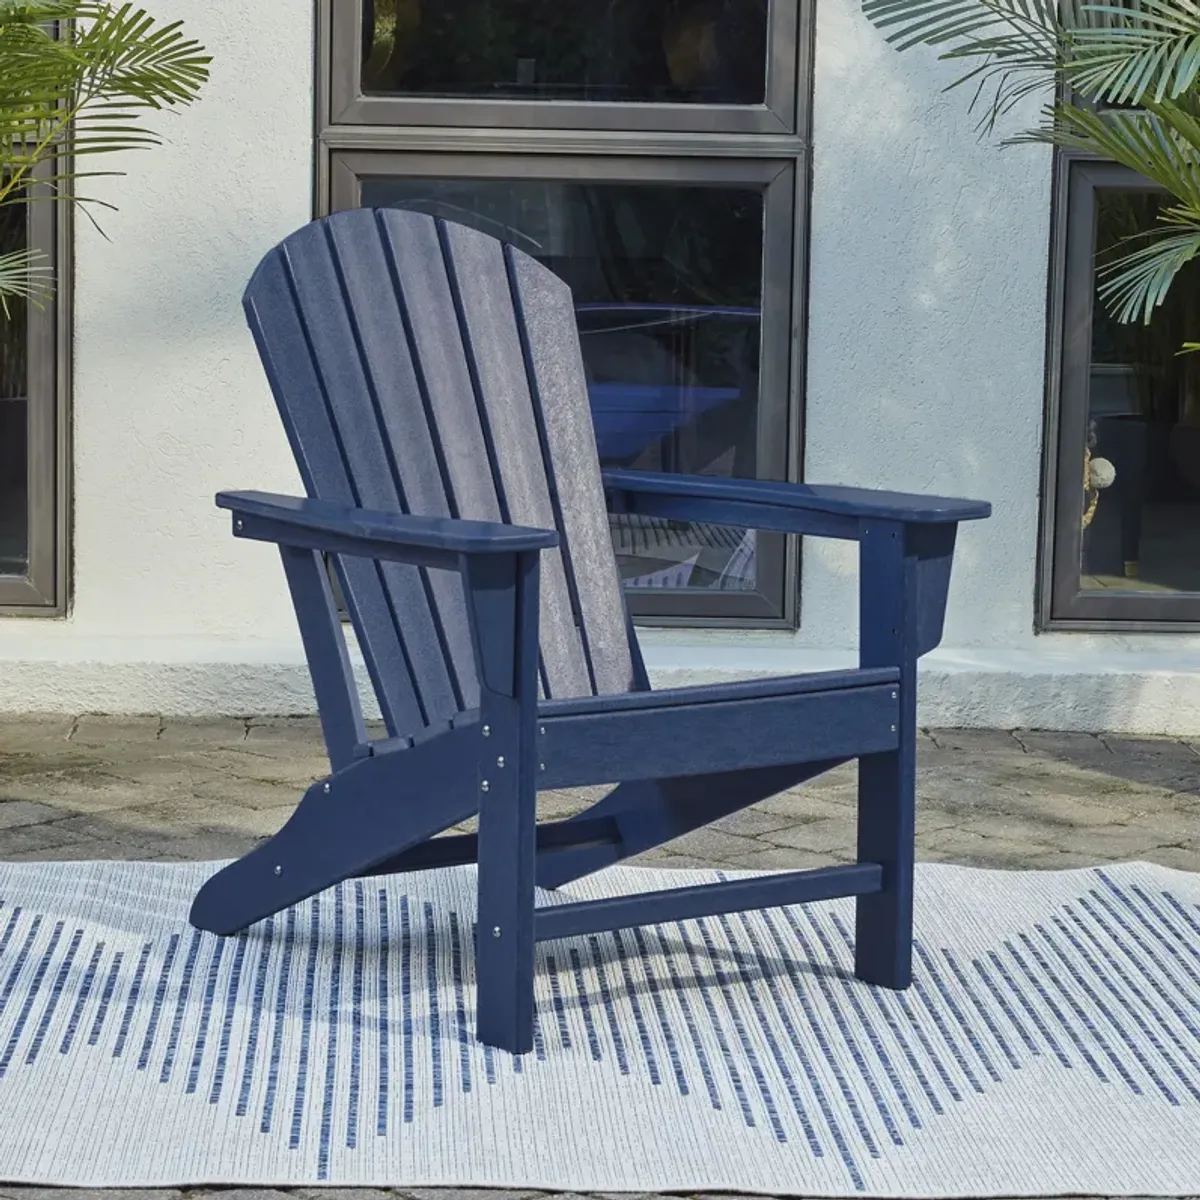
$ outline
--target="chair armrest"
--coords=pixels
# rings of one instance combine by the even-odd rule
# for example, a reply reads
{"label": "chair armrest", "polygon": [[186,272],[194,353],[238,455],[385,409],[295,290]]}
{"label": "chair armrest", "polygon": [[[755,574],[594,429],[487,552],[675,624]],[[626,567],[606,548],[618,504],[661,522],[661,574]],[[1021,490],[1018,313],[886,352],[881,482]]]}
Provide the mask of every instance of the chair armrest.
{"label": "chair armrest", "polygon": [[602,476],[611,511],[858,541],[860,548],[860,664],[868,668],[910,663],[938,645],[942,634],[958,522],[989,517],[992,506],[987,502],[905,494],[837,486],[615,470],[605,470]]}
{"label": "chair armrest", "polygon": [[393,513],[364,509],[324,500],[248,491],[218,493],[216,506],[232,511],[235,536],[314,550],[459,570],[463,558],[484,555],[507,555],[538,550],[558,545],[558,532],[492,522]]}
{"label": "chair armrest", "polygon": [[942,525],[989,517],[992,508],[988,502],[896,493],[841,486],[608,469],[601,472],[610,510],[771,530],[858,540],[862,520],[896,521],[908,525]]}

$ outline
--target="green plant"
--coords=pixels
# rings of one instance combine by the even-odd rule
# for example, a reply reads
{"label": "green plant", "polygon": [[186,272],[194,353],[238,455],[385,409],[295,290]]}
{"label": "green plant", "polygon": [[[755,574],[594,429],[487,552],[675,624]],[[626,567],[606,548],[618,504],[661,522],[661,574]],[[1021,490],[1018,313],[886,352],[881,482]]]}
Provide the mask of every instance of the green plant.
{"label": "green plant", "polygon": [[[84,206],[102,203],[78,194],[79,181],[120,172],[80,169],[79,159],[158,144],[160,137],[136,122],[142,112],[191,102],[208,76],[208,58],[199,44],[182,36],[180,21],[158,26],[144,11],[126,3],[118,5],[99,0],[0,0],[0,206],[17,205],[43,196]],[[38,252],[24,248],[0,254],[0,304],[6,313],[9,298],[26,297],[37,301],[51,286]]]}
{"label": "green plant", "polygon": [[[1091,152],[1140,172],[1169,192],[1172,202],[1159,205],[1154,228],[1125,238],[1129,251],[1099,267],[1100,295],[1120,322],[1149,322],[1181,270],[1200,254],[1200,5],[1194,0],[1126,0],[1122,4],[1082,3],[1078,0],[862,0],[865,15],[903,49],[920,43],[944,48],[941,57],[975,64],[950,87],[976,82],[971,108],[983,107],[979,128],[990,133],[998,120],[1031,94],[1052,92],[1057,98],[1046,107],[1042,124],[1006,142],[1042,142]],[[1185,349],[1200,349],[1200,343],[1185,343]]]}

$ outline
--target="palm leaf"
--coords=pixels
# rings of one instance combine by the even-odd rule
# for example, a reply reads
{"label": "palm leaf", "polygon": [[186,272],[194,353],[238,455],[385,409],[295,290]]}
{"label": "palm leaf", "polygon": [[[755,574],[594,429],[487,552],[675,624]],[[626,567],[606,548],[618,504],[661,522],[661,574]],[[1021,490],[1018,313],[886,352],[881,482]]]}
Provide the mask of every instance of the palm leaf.
{"label": "palm leaf", "polygon": [[1106,104],[1133,104],[1148,96],[1156,101],[1177,98],[1189,89],[1200,74],[1200,0],[1125,0],[1123,4],[1057,0],[863,0],[863,13],[901,50],[921,43],[942,48],[942,60],[974,60],[978,65],[950,85],[950,89],[974,79],[979,82],[970,106],[973,112],[987,91],[991,99],[980,125],[991,129],[998,117],[1035,91],[1062,80],[1080,96]]}
{"label": "palm leaf", "polygon": [[7,319],[10,315],[9,302],[15,299],[25,300],[39,307],[53,291],[53,269],[42,262],[46,257],[42,252],[30,248],[0,254],[0,308]]}
{"label": "palm leaf", "polygon": [[1157,101],[1178,96],[1192,86],[1200,72],[1200,7],[1195,0],[1140,0],[1132,7],[1096,4],[1086,6],[1090,13],[1111,18],[1109,23],[1098,22],[1077,31],[1078,56],[1065,66],[1070,84],[1084,94],[1111,104],[1134,104],[1149,96]]}
{"label": "palm leaf", "polygon": [[[127,2],[118,5],[101,0],[0,0],[0,200],[24,186],[38,164],[60,158],[69,147],[73,157],[117,152],[160,144],[159,134],[139,123],[143,112],[191,102],[207,78],[210,59],[196,42],[183,37],[179,21],[158,27],[147,13]],[[52,177],[55,195],[76,199],[71,181],[98,174],[63,169]]]}
{"label": "palm leaf", "polygon": [[987,110],[980,124],[986,128],[1035,91],[1065,84],[1078,101],[1049,104],[1042,127],[1008,139],[1008,143],[1047,142],[1118,162],[1164,188],[1177,201],[1148,235],[1153,241],[1102,268],[1100,295],[1121,322],[1149,321],[1184,265],[1200,254],[1200,0],[1109,0],[1097,3],[1062,0],[863,0],[863,13],[901,50],[921,43],[939,47],[941,60],[973,60],[974,68],[949,86],[976,81],[972,110],[987,94]]}
{"label": "palm leaf", "polygon": [[1168,191],[1183,204],[1200,211],[1200,120],[1192,113],[1193,102],[1183,105],[1164,100],[1161,104],[1147,103],[1145,111],[1095,110],[1061,102],[1049,109],[1049,124],[1008,140],[1013,143],[1044,142],[1080,150],[1113,160],[1145,175]]}
{"label": "palm leaf", "polygon": [[1097,277],[1109,277],[1098,287],[1098,292],[1119,322],[1128,323],[1141,318],[1144,324],[1149,324],[1156,308],[1163,302],[1178,272],[1200,254],[1200,222],[1192,222],[1179,232],[1150,231],[1157,239],[1150,245],[1126,255],[1098,270]]}
{"label": "palm leaf", "polygon": [[1029,95],[1050,85],[1061,63],[1073,54],[1074,30],[1103,18],[1090,15],[1081,0],[863,0],[863,13],[901,50],[920,44],[945,47],[939,57],[944,60],[976,60],[977,66],[952,82],[947,91],[977,79],[977,87],[969,108],[974,111],[987,91],[992,97],[979,125],[990,131],[998,118]]}

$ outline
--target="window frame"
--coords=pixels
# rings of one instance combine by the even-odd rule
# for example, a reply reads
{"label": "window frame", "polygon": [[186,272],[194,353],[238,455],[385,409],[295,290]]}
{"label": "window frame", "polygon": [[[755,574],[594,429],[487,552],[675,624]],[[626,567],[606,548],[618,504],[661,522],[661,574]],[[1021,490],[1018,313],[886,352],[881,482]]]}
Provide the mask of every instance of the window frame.
{"label": "window frame", "polygon": [[[739,159],[602,157],[530,154],[495,155],[365,151],[334,151],[330,166],[330,212],[359,206],[363,176],[453,179],[537,179],[549,182],[629,184],[754,185],[763,187],[764,224],[759,403],[756,452],[760,478],[787,478],[789,435],[795,418],[788,404],[770,403],[769,397],[786,398],[791,394],[793,316],[792,215],[796,210],[795,162],[784,159]],[[629,589],[630,603],[638,616],[691,624],[702,619],[678,613],[681,599],[710,611],[702,620],[705,626],[720,621],[776,627],[787,621],[787,548],[783,534],[757,533],[757,586],[754,590],[684,589]]]}
{"label": "window frame", "polygon": [[764,104],[754,105],[723,105],[597,102],[380,96],[363,95],[360,86],[362,0],[319,0],[319,28],[326,33],[324,52],[329,83],[320,114],[324,125],[423,126],[529,129],[704,132],[793,134],[807,126],[808,95],[800,84],[813,22],[798,11],[813,7],[790,0],[770,0],[766,36],[767,56]]}
{"label": "window frame", "polygon": [[1094,294],[1094,250],[1097,189],[1164,190],[1132,169],[1088,153],[1058,149],[1055,155],[1048,334],[1046,410],[1043,457],[1043,496],[1038,577],[1037,627],[1042,631],[1145,632],[1163,631],[1178,632],[1200,631],[1200,593],[1169,593],[1131,590],[1086,591],[1080,586],[1083,502],[1083,451],[1086,439]]}
{"label": "window frame", "polygon": [[28,312],[27,454],[28,523],[28,572],[24,575],[0,575],[0,616],[62,617],[67,610],[70,425],[69,414],[71,281],[67,264],[71,263],[72,217],[68,207],[55,198],[50,184],[37,181],[51,174],[52,164],[46,163],[33,172],[27,211],[28,244],[43,250],[53,274],[55,290],[40,309],[31,303]]}

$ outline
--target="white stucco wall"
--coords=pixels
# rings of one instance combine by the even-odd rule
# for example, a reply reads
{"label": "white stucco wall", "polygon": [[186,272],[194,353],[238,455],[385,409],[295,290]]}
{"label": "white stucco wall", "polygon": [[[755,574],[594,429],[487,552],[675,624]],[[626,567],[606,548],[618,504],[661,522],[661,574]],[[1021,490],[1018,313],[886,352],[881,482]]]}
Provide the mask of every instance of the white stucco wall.
{"label": "white stucco wall", "polygon": [[145,664],[294,659],[294,622],[278,562],[230,536],[228,515],[215,509],[212,495],[225,486],[295,491],[300,483],[240,310],[240,292],[259,257],[312,213],[312,0],[272,0],[270,6],[155,0],[152,12],[162,22],[179,18],[212,56],[211,79],[194,106],[150,119],[166,144],[112,161],[126,176],[94,181],[91,193],[118,206],[117,211],[95,210],[105,237],[83,219],[76,222],[74,386],[74,510],[72,612],[66,620],[0,619],[0,661],[8,658],[4,707],[58,708],[223,704],[223,670],[198,669],[184,682]]}
{"label": "white stucco wall", "polygon": [[[311,215],[312,0],[273,0],[270,6],[155,0],[156,15],[179,19],[213,54],[212,79],[196,106],[157,120],[167,145],[127,159],[125,178],[98,182],[93,190],[119,207],[100,216],[107,240],[80,221],[76,261],[74,606],[67,620],[0,620],[0,709],[200,713],[309,712],[311,693],[278,559],[266,546],[236,542],[211,498],[223,486],[295,491],[299,481],[240,311],[240,291],[260,254]],[[807,479],[989,498],[996,515],[961,532],[944,647],[923,662],[922,720],[929,724],[1019,725],[1200,733],[1200,640],[1179,636],[1033,635],[1033,596],[1041,437],[1050,161],[1046,148],[999,149],[974,133],[965,91],[942,93],[955,72],[922,49],[899,54],[861,17],[858,0],[818,0],[805,462]],[[801,632],[641,631],[644,654],[656,684],[815,668],[854,660],[856,575],[853,547],[808,541],[804,555]]]}

